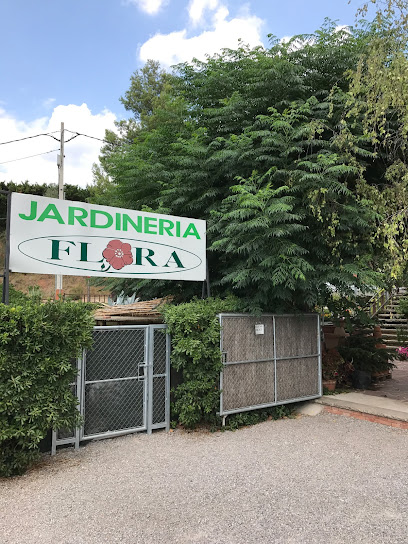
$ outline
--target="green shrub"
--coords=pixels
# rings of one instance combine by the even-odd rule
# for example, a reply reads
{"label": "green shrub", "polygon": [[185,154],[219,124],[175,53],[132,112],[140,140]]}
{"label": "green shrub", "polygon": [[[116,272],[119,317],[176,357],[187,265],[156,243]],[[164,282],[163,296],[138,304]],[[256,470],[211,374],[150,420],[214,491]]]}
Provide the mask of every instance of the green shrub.
{"label": "green shrub", "polygon": [[345,339],[344,344],[337,349],[345,361],[351,363],[354,370],[370,372],[380,372],[391,369],[396,366],[389,362],[389,357],[388,350],[375,347],[379,342],[378,338],[374,338],[371,330],[360,329],[353,332],[350,336]]}
{"label": "green shrub", "polygon": [[286,417],[293,417],[295,407],[292,403],[291,405],[283,405],[257,410],[233,414],[227,418],[225,429],[228,430],[235,430],[243,426],[250,426],[267,420],[270,418],[274,420],[280,419]]}
{"label": "green shrub", "polygon": [[[22,304],[28,301],[29,297],[21,291],[17,290],[12,284],[9,284],[9,303],[12,304]],[[0,288],[0,303],[1,303],[3,291],[3,286],[1,283]]]}
{"label": "green shrub", "polygon": [[80,353],[83,347],[91,346],[92,336],[93,318],[87,307],[77,303],[50,302],[43,304],[38,304],[29,301],[18,306],[0,304],[0,477],[21,474],[38,455],[38,445],[50,428],[73,428],[79,424],[80,418],[77,408],[77,401],[69,386],[76,378],[76,365],[72,362]]}
{"label": "green shrub", "polygon": [[237,307],[237,303],[233,297],[225,300],[209,298],[204,300],[195,300],[191,302],[178,305],[168,305],[164,307],[163,312],[172,340],[172,346],[171,363],[174,368],[182,372],[183,382],[174,392],[173,414],[182,425],[191,428],[202,422],[213,424],[217,424],[219,419],[216,414],[219,409],[219,378],[222,365],[220,346],[220,326],[217,313],[235,311]]}
{"label": "green shrub", "polygon": [[401,299],[398,305],[398,313],[407,318],[408,318],[408,297],[405,297]]}

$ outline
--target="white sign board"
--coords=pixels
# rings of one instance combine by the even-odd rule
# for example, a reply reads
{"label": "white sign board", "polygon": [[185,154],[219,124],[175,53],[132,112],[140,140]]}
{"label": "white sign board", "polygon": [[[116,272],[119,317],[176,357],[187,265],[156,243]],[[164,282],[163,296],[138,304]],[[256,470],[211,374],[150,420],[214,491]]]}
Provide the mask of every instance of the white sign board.
{"label": "white sign board", "polygon": [[25,194],[13,193],[11,207],[10,244],[10,270],[16,272],[86,276],[204,281],[206,277],[206,222],[201,220],[157,214],[48,198]]}

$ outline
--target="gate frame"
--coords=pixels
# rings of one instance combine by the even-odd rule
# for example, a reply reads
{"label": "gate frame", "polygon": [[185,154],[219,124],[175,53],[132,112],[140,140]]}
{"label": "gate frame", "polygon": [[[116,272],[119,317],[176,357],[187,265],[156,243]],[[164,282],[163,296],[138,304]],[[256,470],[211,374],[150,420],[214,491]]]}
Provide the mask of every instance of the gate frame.
{"label": "gate frame", "polygon": [[[226,417],[233,414],[261,409],[297,402],[311,400],[322,396],[322,377],[321,332],[321,323],[320,314],[315,313],[301,314],[282,314],[264,313],[259,316],[254,316],[249,314],[229,313],[220,313],[218,315],[220,326],[220,349],[222,357],[223,367],[232,365],[250,363],[258,363],[274,361],[274,402],[261,404],[229,410],[224,410],[223,405],[223,369],[220,373],[220,410],[218,414],[222,419],[223,427],[225,424]],[[229,362],[225,361],[225,357],[226,353],[223,349],[223,333],[222,318],[241,318],[244,317],[259,318],[268,317],[273,319],[273,342],[274,346],[273,353],[273,359],[262,359],[243,361],[233,361]],[[277,361],[282,360],[306,358],[314,358],[318,357],[318,394],[280,401],[277,401]],[[316,317],[317,321],[317,354],[302,356],[302,355],[287,357],[276,357],[276,317]]]}
{"label": "gate frame", "polygon": [[[84,435],[84,422],[80,427],[75,429],[72,437],[59,439],[56,430],[52,430],[52,440],[51,455],[55,455],[57,446],[64,445],[74,445],[75,449],[79,449],[80,442],[91,440],[111,438],[146,431],[150,435],[154,429],[165,428],[167,433],[170,429],[170,335],[166,331],[166,347],[165,351],[166,365],[166,374],[154,374],[154,330],[167,330],[166,324],[146,324],[143,325],[94,326],[93,330],[105,330],[109,331],[118,330],[144,330],[144,359],[142,363],[137,363],[137,368],[143,368],[143,380],[144,384],[143,399],[143,426],[89,435]],[[153,380],[157,377],[165,377],[165,421],[153,424]],[[86,351],[84,348],[82,356],[77,359],[77,379],[72,385],[76,384],[76,393],[78,400],[78,409],[82,417],[86,417],[85,395]],[[134,376],[126,379],[138,378]]]}

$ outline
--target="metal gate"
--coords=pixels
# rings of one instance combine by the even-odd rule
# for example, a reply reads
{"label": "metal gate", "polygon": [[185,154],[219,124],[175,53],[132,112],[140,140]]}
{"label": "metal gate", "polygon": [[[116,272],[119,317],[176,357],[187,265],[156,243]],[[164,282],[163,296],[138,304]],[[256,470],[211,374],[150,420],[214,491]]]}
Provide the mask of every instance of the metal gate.
{"label": "metal gate", "polygon": [[52,453],[56,452],[56,446],[64,444],[74,444],[77,448],[82,440],[106,438],[139,431],[146,431],[150,433],[153,429],[164,428],[169,429],[170,421],[170,342],[165,325],[144,325],[142,326],[95,327],[93,334],[94,340],[92,349],[84,351],[82,358],[78,359],[78,378],[72,389],[78,398],[80,412],[83,418],[83,426],[75,431],[60,430],[53,432]]}
{"label": "metal gate", "polygon": [[220,314],[221,336],[221,349],[224,365],[220,377],[220,415],[225,419],[226,415],[320,397],[322,393],[321,370],[320,318],[317,314],[284,315],[264,314],[258,318],[242,314]]}

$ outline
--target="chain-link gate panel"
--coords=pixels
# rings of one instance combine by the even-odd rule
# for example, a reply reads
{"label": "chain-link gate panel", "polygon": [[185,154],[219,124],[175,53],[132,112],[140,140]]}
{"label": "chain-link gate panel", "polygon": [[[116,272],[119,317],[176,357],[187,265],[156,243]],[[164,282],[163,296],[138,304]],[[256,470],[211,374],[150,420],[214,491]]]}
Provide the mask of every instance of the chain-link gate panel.
{"label": "chain-link gate panel", "polygon": [[[273,359],[274,355],[273,348],[273,318],[262,316],[258,318],[247,316],[235,316],[227,319],[223,318],[222,337],[222,350],[225,362],[247,362],[261,360]],[[263,325],[263,335],[255,335],[254,330],[256,325]]]}
{"label": "chain-link gate panel", "polygon": [[170,370],[169,366],[170,352],[170,343],[168,334],[166,334],[166,329],[165,325],[150,325],[150,332],[149,351],[151,358],[151,363],[148,368],[149,385],[148,394],[149,401],[148,412],[148,431],[155,429],[164,427],[169,428],[170,420],[170,410],[169,406],[170,394]]}
{"label": "chain-link gate panel", "polygon": [[144,380],[139,382],[136,378],[127,380],[113,381],[85,384],[85,397],[84,401],[85,411],[84,432],[83,436],[88,437],[103,433],[120,431],[130,429],[139,429],[146,428],[144,408],[145,403],[144,401],[145,389]]}
{"label": "chain-link gate panel", "polygon": [[164,423],[169,415],[166,413],[167,407],[166,399],[169,393],[169,376],[166,369],[166,362],[169,355],[169,338],[164,328],[153,328],[153,361],[152,378],[153,382],[152,387],[152,418],[151,422],[152,428],[156,428]]}
{"label": "chain-link gate panel", "polygon": [[320,396],[320,367],[319,363],[320,343],[320,327],[316,325],[318,318],[314,315],[296,315],[292,316],[275,316],[276,361],[276,402],[295,400],[307,397]]}
{"label": "chain-link gate panel", "polygon": [[279,359],[294,357],[299,357],[315,355],[318,353],[318,337],[320,337],[320,333],[318,325],[318,316],[314,315],[280,315],[274,316],[276,344],[276,357]]}
{"label": "chain-link gate panel", "polygon": [[230,414],[321,396],[320,322],[318,315],[280,315],[266,314],[256,317],[239,314],[220,314],[221,336],[221,349],[224,366],[220,376],[220,415],[224,417]]}
{"label": "chain-link gate panel", "polygon": [[138,376],[138,364],[142,364],[146,363],[147,349],[146,327],[138,329],[123,329],[109,327],[102,329],[95,329],[93,333],[93,346],[86,354],[85,377],[86,382],[106,380]]}
{"label": "chain-link gate panel", "polygon": [[92,349],[87,350],[85,358],[84,375],[83,411],[84,419],[83,438],[95,437],[96,435],[116,433],[127,430],[140,430],[147,429],[146,396],[148,333],[147,327],[134,328],[98,327],[93,332],[94,340]]}
{"label": "chain-link gate panel", "polygon": [[223,382],[222,386],[223,394],[223,406],[224,412],[233,410],[244,409],[249,406],[257,406],[274,402],[275,376],[275,367],[273,359],[272,361],[255,362],[251,362],[244,364],[237,364],[225,365],[223,372]]}
{"label": "chain-link gate panel", "polygon": [[79,440],[109,437],[138,431],[165,428],[169,429],[170,421],[169,399],[170,395],[170,342],[165,325],[142,325],[144,326],[95,327],[93,333],[94,341],[92,349],[85,351],[83,358],[78,360],[78,376],[77,383],[71,386],[78,396],[80,411],[83,417],[83,426],[81,430],[71,431],[58,430],[53,433],[52,453],[55,453],[56,446],[70,443],[79,446]]}

